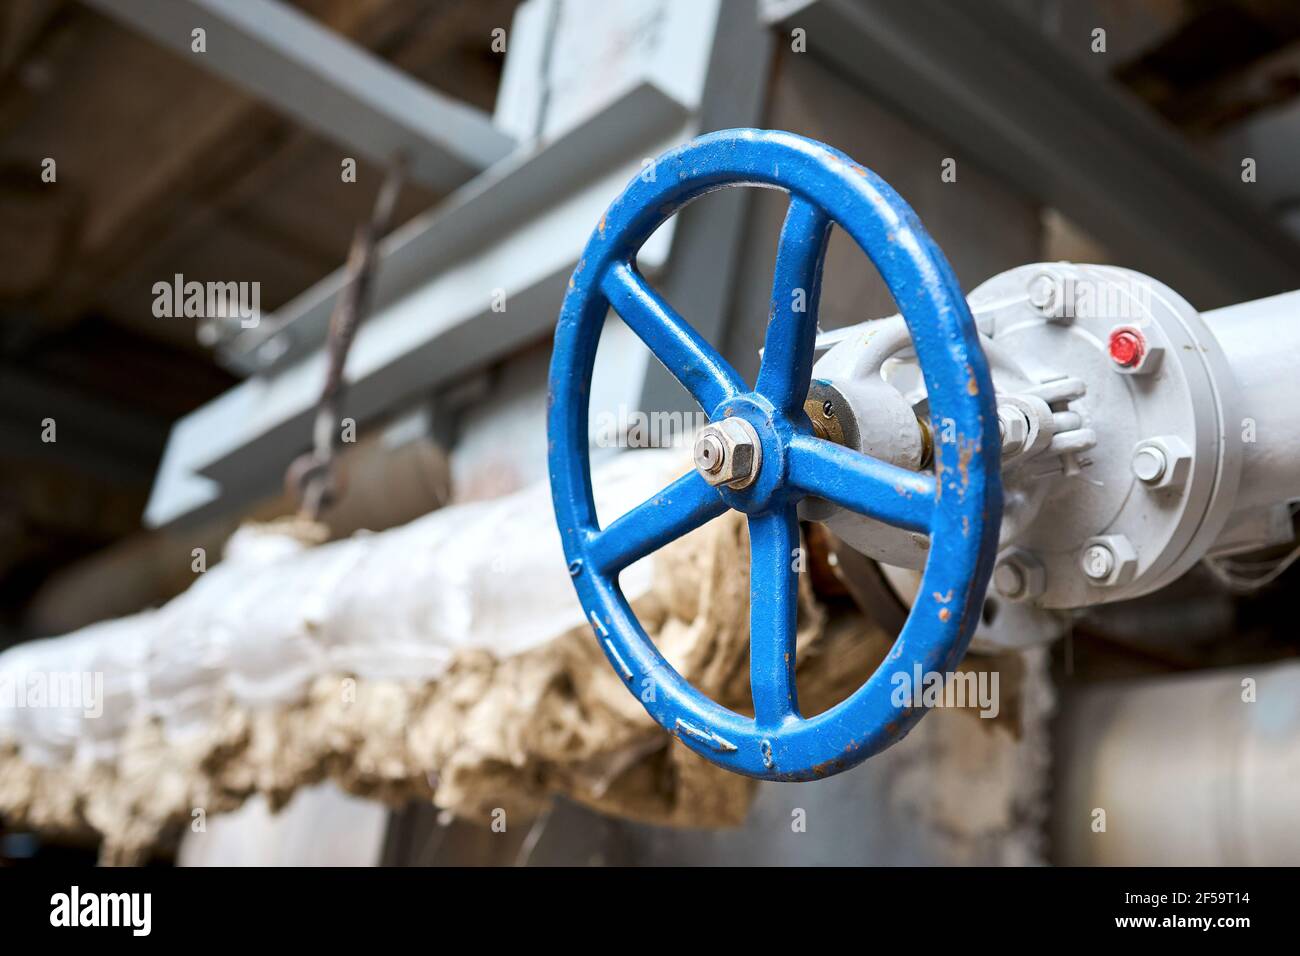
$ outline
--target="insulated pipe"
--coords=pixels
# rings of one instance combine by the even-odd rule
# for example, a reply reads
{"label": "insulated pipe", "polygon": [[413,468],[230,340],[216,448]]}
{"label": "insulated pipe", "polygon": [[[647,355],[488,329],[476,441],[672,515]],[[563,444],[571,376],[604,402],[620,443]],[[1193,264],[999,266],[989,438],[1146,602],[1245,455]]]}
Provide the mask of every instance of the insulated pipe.
{"label": "insulated pipe", "polygon": [[1300,865],[1300,662],[1092,685],[1066,695],[1058,735],[1059,771],[1055,795],[1054,831],[1057,862],[1072,865]]}
{"label": "insulated pipe", "polygon": [[1223,422],[1228,449],[1241,448],[1242,468],[1234,512],[1300,499],[1300,290],[1203,313],[1202,318],[1215,336],[1231,368],[1239,396],[1238,406],[1243,420]]}

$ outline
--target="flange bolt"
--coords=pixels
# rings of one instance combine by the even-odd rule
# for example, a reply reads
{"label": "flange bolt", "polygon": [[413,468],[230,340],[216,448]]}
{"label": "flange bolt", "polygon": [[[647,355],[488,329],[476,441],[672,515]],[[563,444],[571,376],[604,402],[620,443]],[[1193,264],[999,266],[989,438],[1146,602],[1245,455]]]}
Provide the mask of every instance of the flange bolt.
{"label": "flange bolt", "polygon": [[1136,574],[1138,562],[1138,555],[1131,541],[1123,534],[1110,534],[1096,537],[1084,542],[1079,558],[1080,569],[1092,585],[1103,587],[1122,587],[1132,581]]}
{"label": "flange bolt", "polygon": [[1095,544],[1085,550],[1082,560],[1082,565],[1085,575],[1092,580],[1104,580],[1110,576],[1115,566],[1115,556],[1109,547],[1101,544]]}
{"label": "flange bolt", "polygon": [[1167,462],[1163,453],[1159,448],[1152,445],[1146,445],[1138,448],[1132,459],[1132,470],[1135,476],[1144,483],[1150,484],[1158,481],[1165,473],[1167,466]]}
{"label": "flange bolt", "polygon": [[1145,342],[1138,331],[1130,329],[1117,329],[1110,335],[1108,347],[1110,357],[1115,364],[1124,368],[1134,368],[1141,362],[1145,349]]}
{"label": "flange bolt", "polygon": [[1009,601],[1018,602],[1030,600],[1038,597],[1045,591],[1046,581],[1044,567],[1034,554],[1019,548],[1012,548],[1002,554],[997,561],[993,574],[993,585],[998,594]]}

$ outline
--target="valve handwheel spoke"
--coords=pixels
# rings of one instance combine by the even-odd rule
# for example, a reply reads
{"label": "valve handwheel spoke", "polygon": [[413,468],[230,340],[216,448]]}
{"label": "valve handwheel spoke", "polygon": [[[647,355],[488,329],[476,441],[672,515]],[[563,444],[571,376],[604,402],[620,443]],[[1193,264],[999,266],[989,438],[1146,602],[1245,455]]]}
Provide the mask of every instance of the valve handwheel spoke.
{"label": "valve handwheel spoke", "polygon": [[755,389],[769,400],[777,410],[792,417],[801,414],[809,386],[816,332],[816,313],[819,300],[823,265],[831,221],[819,208],[796,196],[792,197],[778,245],[770,314],[762,362]]}
{"label": "valve handwheel spoke", "polygon": [[751,695],[758,727],[777,727],[798,712],[795,680],[797,589],[795,566],[800,539],[795,504],[789,503],[779,508],[749,518],[751,607],[750,624]]}
{"label": "valve handwheel spoke", "polygon": [[824,498],[855,512],[907,530],[929,533],[936,496],[936,483],[932,475],[910,471],[810,436],[798,436],[792,440],[789,449],[789,482],[805,494]]}
{"label": "valve handwheel spoke", "polygon": [[699,473],[692,471],[601,530],[591,534],[587,554],[594,569],[603,573],[616,573],[727,511],[727,506],[715,488],[706,483]]}
{"label": "valve handwheel spoke", "polygon": [[743,381],[730,364],[654,291],[630,263],[624,262],[611,267],[600,287],[613,309],[707,412],[746,390]]}
{"label": "valve handwheel spoke", "polygon": [[[1002,505],[993,389],[973,321],[950,267],[905,203],[885,182],[832,148],[787,133],[733,129],[699,138],[657,159],[655,177],[634,179],[606,212],[576,268],[558,321],[551,369],[549,425],[552,495],[569,569],[582,605],[611,664],[658,722],[699,754],[727,769],[765,779],[808,780],[848,768],[900,739],[924,712],[922,707],[895,703],[893,674],[952,670],[964,652],[979,615],[996,548]],[[874,262],[901,309],[925,378],[935,442],[935,473],[913,472],[814,437],[803,407],[809,390],[823,267],[832,224],[838,224]],[[796,506],[811,495],[866,516],[931,537],[929,555],[913,611],[885,662],[851,697],[814,717],[801,716],[795,678],[800,533]],[[638,249],[680,207],[722,186],[781,187],[791,196],[779,241],[762,362],[752,391],[721,355],[645,281],[634,265]],[[618,586],[618,572],[730,509],[747,514],[750,540],[750,679],[754,717],[733,712],[702,694],[669,665],[646,635]],[[696,468],[604,528],[598,526],[592,493],[587,431],[589,388],[601,327],[611,307],[704,409],[710,420],[695,447]]]}

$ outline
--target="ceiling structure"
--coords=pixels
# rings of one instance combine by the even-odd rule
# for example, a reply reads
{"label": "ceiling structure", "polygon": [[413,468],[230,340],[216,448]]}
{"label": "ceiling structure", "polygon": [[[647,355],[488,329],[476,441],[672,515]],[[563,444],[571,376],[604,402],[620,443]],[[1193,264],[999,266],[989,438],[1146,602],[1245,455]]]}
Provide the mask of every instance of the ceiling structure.
{"label": "ceiling structure", "polygon": [[[369,214],[383,171],[359,156],[356,184],[341,183],[342,148],[292,122],[197,64],[84,5],[66,0],[13,0],[0,7],[0,262],[0,458],[5,476],[0,498],[0,630],[18,630],[22,607],[49,572],[140,528],[140,516],[171,422],[237,382],[197,339],[193,319],[154,317],[152,286],[177,274],[200,281],[246,277],[261,282],[261,308],[269,313],[340,267],[356,226]],[[301,11],[445,94],[490,112],[502,62],[486,42],[494,28],[511,23],[514,0],[300,0]],[[393,222],[399,225],[441,197],[416,183],[404,187]],[[56,443],[42,443],[40,422],[49,417],[59,423]],[[41,182],[42,162],[54,158],[56,182]]]}
{"label": "ceiling structure", "polygon": [[[184,57],[76,0],[9,0],[0,9],[0,330],[0,645],[30,635],[23,611],[50,575],[115,542],[141,534],[141,514],[170,425],[239,381],[197,337],[193,320],[154,317],[152,286],[177,274],[200,281],[245,276],[261,282],[261,307],[272,312],[340,267],[356,225],[368,215],[383,171],[359,157],[356,185],[339,180],[341,148]],[[1300,8],[1285,0],[1155,0],[1127,3],[1025,2],[1016,4],[1056,40],[1102,22],[1110,32],[1111,54],[1094,67],[1129,90],[1186,135],[1190,148],[1210,153],[1224,135],[1290,103],[1300,91]],[[500,79],[502,58],[490,49],[491,31],[511,23],[515,0],[295,0],[300,11],[441,92],[490,113]],[[439,202],[441,194],[414,183],[404,188],[394,221],[399,224]],[[58,442],[41,442],[41,421],[58,422]],[[57,182],[41,182],[42,162],[56,159]]]}

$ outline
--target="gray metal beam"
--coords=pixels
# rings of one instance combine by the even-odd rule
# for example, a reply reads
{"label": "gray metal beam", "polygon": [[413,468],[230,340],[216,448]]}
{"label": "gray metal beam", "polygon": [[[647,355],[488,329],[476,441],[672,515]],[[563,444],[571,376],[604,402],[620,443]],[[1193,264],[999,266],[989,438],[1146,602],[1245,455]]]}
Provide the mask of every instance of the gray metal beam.
{"label": "gray metal beam", "polygon": [[[647,158],[714,126],[749,125],[758,120],[769,39],[758,24],[754,0],[646,2],[623,11],[626,19],[641,21],[647,11],[668,24],[659,41],[633,55],[616,33],[606,35],[590,59],[624,69],[593,98],[585,88],[558,131],[526,146],[387,238],[382,247],[373,313],[359,332],[349,357],[346,413],[364,427],[550,335],[570,276],[592,229],[610,203]],[[280,487],[285,463],[309,443],[311,419],[325,369],[320,344],[338,277],[324,281],[229,343],[228,361],[259,373],[175,423],[146,512],[146,523],[157,527],[229,511]],[[647,241],[637,260],[648,276],[661,277],[680,226],[687,255],[667,269],[667,292],[708,334],[720,336],[740,228],[742,196],[733,194],[669,221]],[[602,379],[614,407],[657,409],[659,387],[648,379],[659,365],[634,335],[607,337],[591,389]],[[499,312],[490,307],[497,292],[504,293],[509,307]],[[517,18],[512,57],[521,49]],[[673,33],[690,29],[689,43]]]}
{"label": "gray metal beam", "polygon": [[[679,213],[672,263],[663,283],[662,292],[707,340],[720,344],[725,340],[739,263],[750,190],[737,188],[724,190]],[[725,0],[722,6],[720,37],[715,41],[709,69],[708,87],[712,94],[703,102],[698,124],[701,132],[762,125],[773,47],[771,33],[761,24],[755,0]],[[659,361],[650,361],[646,369],[639,407],[645,410],[677,410],[693,413],[699,406]]]}
{"label": "gray metal beam", "polygon": [[[370,160],[386,164],[399,149],[408,155],[410,176],[443,193],[452,190],[514,150],[514,141],[482,112],[439,93],[277,0],[87,0],[91,5],[245,89],[293,119]],[[206,52],[192,52],[192,30],[205,29]]]}
{"label": "gray metal beam", "polygon": [[[647,81],[635,87],[567,135],[525,155],[516,156],[479,182],[467,184],[433,212],[390,236],[381,249],[377,307],[359,332],[349,358],[346,414],[363,424],[423,393],[432,392],[552,330],[570,275],[593,225],[610,199],[639,167],[637,156],[657,153],[691,124],[689,110]],[[324,372],[324,356],[319,347],[305,355],[295,346],[296,360],[244,382],[178,421],[173,428],[145,515],[148,526],[200,520],[255,500],[278,488],[286,461],[309,444],[310,425]],[[318,344],[338,283],[326,280],[268,332]],[[494,287],[508,293],[509,310],[496,314],[490,307]]]}
{"label": "gray metal beam", "polygon": [[804,28],[808,53],[827,60],[911,120],[944,138],[958,155],[975,160],[1037,200],[1057,208],[1111,249],[1123,264],[1159,277],[1203,309],[1293,289],[1300,284],[1300,245],[1231,180],[1241,169],[1233,163],[1217,170],[1202,162],[1179,136],[1123,91],[1094,76],[1035,26],[1001,2],[954,3],[949,0],[867,3],[848,0],[770,3],[769,16],[786,30]]}
{"label": "gray metal beam", "polygon": [[[473,255],[517,225],[544,210],[558,197],[579,187],[599,171],[615,165],[634,147],[648,144],[684,123],[688,115],[684,106],[648,81],[629,90],[613,107],[601,111],[563,137],[515,154],[386,238],[380,245],[382,264],[371,287],[371,308],[376,312],[427,282],[436,273]],[[346,282],[346,268],[340,268],[252,328],[241,331],[218,351],[223,365],[243,375],[279,370],[323,345],[337,293]]]}

